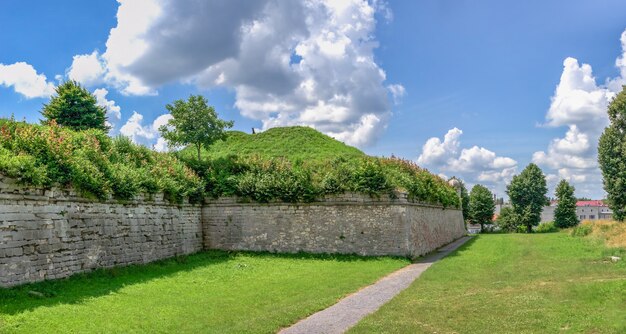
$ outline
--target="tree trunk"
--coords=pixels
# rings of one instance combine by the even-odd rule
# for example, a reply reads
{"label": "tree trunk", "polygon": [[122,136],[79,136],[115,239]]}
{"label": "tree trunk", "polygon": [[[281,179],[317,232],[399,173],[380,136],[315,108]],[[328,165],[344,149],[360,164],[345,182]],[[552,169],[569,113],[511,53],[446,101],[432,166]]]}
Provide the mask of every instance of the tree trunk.
{"label": "tree trunk", "polygon": [[201,145],[199,144],[195,146],[197,146],[197,153],[198,161],[202,160],[201,159]]}
{"label": "tree trunk", "polygon": [[527,225],[527,233],[532,233],[532,225]]}

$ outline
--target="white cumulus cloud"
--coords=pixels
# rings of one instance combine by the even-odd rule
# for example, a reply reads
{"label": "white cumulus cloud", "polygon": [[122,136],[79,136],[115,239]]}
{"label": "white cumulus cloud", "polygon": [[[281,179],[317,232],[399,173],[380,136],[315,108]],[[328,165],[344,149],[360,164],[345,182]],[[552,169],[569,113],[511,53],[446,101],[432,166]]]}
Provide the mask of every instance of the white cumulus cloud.
{"label": "white cumulus cloud", "polygon": [[100,59],[97,51],[92,52],[94,53],[82,55],[75,55],[73,58],[73,62],[67,72],[68,79],[74,80],[84,85],[89,86],[100,83],[102,82],[105,71],[104,64]]}
{"label": "white cumulus cloud", "polygon": [[457,156],[460,146],[460,137],[463,131],[455,127],[447,132],[442,142],[438,137],[433,137],[427,140],[422,149],[422,153],[418,158],[418,164],[430,166],[446,166],[449,160]]}
{"label": "white cumulus cloud", "polygon": [[448,175],[454,175],[461,178],[470,186],[477,183],[483,184],[489,187],[500,195],[504,195],[504,187],[510,180],[517,170],[517,161],[511,158],[499,156],[494,152],[483,147],[475,146],[461,149],[461,143],[460,138],[463,133],[459,128],[453,128],[447,132],[443,139],[435,137],[428,139],[422,148],[422,151],[417,160],[418,164],[439,172],[444,171]]}
{"label": "white cumulus cloud", "polygon": [[106,88],[97,88],[93,93],[96,98],[97,105],[106,108],[107,125],[111,127],[111,133],[114,133],[114,126],[118,123],[121,118],[121,107],[117,105],[115,101],[106,99],[106,97],[109,92]]}
{"label": "white cumulus cloud", "polygon": [[622,85],[626,83],[626,30],[621,35],[622,55],[617,58],[616,62],[620,75],[614,78],[608,78],[604,84],[598,84],[593,74],[591,65],[585,63],[581,65],[577,59],[570,57],[566,58],[563,63],[563,71],[559,82],[552,97],[550,107],[546,115],[546,126],[553,127],[567,127],[564,137],[553,139],[548,146],[547,150],[534,152],[532,160],[540,166],[549,168],[548,173],[555,183],[558,179],[565,179],[574,183],[581,195],[592,196],[602,196],[602,188],[601,177],[597,162],[597,145],[599,137],[604,129],[608,124],[607,107],[613,97],[622,90]]}
{"label": "white cumulus cloud", "polygon": [[392,95],[394,103],[398,105],[406,93],[405,87],[399,84],[393,84],[387,86],[388,89]]}
{"label": "white cumulus cloud", "polygon": [[172,114],[164,114],[159,116],[150,124],[143,125],[143,115],[134,111],[130,118],[127,121],[120,129],[120,133],[125,136],[130,138],[134,143],[147,144],[153,142],[156,138],[156,144],[152,147],[160,151],[164,151],[168,149],[165,140],[159,136],[159,127],[167,124],[170,119],[172,119]]}
{"label": "white cumulus cloud", "polygon": [[[76,56],[71,69],[86,68],[81,73],[91,82],[97,77],[127,94],[139,95],[154,94],[161,85],[172,82],[187,82],[206,88],[222,86],[235,91],[235,105],[245,117],[261,121],[264,129],[277,126],[300,125],[310,126],[353,145],[365,146],[373,142],[385,129],[394,103],[398,103],[405,93],[403,85],[386,83],[386,73],[374,61],[376,13],[391,18],[388,7],[382,1],[350,0],[342,1],[320,0],[296,1],[265,0],[253,1],[239,0],[208,2],[199,1],[147,0],[136,1],[118,0],[117,26],[111,29],[105,53]],[[98,64],[105,70],[99,73]],[[79,66],[79,62],[90,65]]]}
{"label": "white cumulus cloud", "polygon": [[24,62],[15,62],[17,63],[7,65],[0,63],[0,86],[11,87],[18,93],[29,99],[32,98],[44,98],[49,97],[54,94],[55,85],[47,81],[47,77],[43,74],[38,74],[32,65]]}

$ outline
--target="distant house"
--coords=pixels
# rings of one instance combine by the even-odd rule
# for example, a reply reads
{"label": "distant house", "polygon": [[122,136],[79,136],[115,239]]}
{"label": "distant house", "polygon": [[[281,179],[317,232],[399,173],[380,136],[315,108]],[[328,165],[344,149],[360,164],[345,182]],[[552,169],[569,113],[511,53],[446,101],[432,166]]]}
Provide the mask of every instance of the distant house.
{"label": "distant house", "polygon": [[[588,201],[578,201],[576,204],[576,210],[579,220],[591,220],[608,219],[612,219],[612,212],[608,206],[601,200],[590,200]],[[541,216],[541,223],[552,221],[554,220],[554,211],[557,205],[557,201],[552,201],[549,206],[544,206]]]}
{"label": "distant house", "polygon": [[481,225],[479,224],[468,224],[467,226],[467,230],[469,234],[477,234],[481,232]]}
{"label": "distant house", "polygon": [[612,212],[608,206],[603,201],[599,200],[591,200],[589,201],[578,201],[576,205],[577,205],[577,214],[580,220],[585,220],[608,219],[612,219]]}

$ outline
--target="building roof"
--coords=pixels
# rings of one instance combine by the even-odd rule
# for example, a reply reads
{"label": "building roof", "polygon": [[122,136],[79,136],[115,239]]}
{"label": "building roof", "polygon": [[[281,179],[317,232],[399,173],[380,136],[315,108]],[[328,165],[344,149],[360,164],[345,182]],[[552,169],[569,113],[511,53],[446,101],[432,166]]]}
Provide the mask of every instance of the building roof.
{"label": "building roof", "polygon": [[576,206],[581,207],[603,207],[608,206],[601,200],[590,200],[588,201],[577,201]]}

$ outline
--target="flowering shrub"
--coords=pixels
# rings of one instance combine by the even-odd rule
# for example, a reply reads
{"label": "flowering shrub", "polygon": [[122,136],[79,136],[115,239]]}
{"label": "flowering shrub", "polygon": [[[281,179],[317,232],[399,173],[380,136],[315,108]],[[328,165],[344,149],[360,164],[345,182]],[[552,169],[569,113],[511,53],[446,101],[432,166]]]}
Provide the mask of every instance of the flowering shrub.
{"label": "flowering shrub", "polygon": [[170,201],[177,202],[188,196],[192,199],[199,200],[203,186],[202,180],[183,163],[171,155],[155,152],[145,147],[133,144],[128,138],[121,137],[112,139],[100,130],[88,130],[77,132],[59,126],[54,123],[44,126],[0,119],[0,173],[15,178],[22,183],[48,187],[56,185],[73,187],[87,196],[105,199],[111,196],[124,200],[131,199],[139,193],[153,194],[162,191]]}

